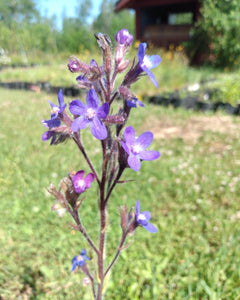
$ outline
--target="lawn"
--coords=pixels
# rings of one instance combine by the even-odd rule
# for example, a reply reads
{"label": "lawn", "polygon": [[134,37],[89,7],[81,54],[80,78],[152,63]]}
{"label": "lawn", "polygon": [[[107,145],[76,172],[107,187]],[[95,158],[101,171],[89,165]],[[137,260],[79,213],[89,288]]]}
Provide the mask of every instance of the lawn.
{"label": "lawn", "polygon": [[[202,81],[214,78],[222,78],[222,73],[213,69],[214,68],[205,67],[197,68],[189,67],[187,58],[183,51],[166,51],[160,48],[151,48],[147,50],[147,55],[156,54],[161,56],[162,60],[161,65],[153,71],[159,84],[159,92],[166,92],[171,91]],[[19,81],[34,83],[39,82],[48,82],[52,85],[66,87],[72,86],[76,84],[75,78],[77,77],[77,74],[72,74],[66,70],[68,59],[72,56],[66,52],[52,57],[48,55],[41,56],[41,64],[38,60],[33,66],[19,67],[5,67],[1,70],[0,81],[6,82]],[[134,91],[139,96],[144,96],[155,95],[156,91],[151,82],[146,80],[143,86],[142,81],[142,80],[141,80],[135,84]],[[82,53],[77,53],[73,56],[84,62],[89,63],[93,57],[99,65],[102,65],[102,57],[99,51],[95,53],[90,53],[87,51]],[[137,47],[133,48],[127,55],[127,58],[133,58],[137,53]],[[234,80],[237,80],[240,76],[238,72],[234,72]],[[222,81],[218,81],[222,86]],[[229,78],[233,80],[231,76]]]}
{"label": "lawn", "polygon": [[[146,103],[146,108],[138,108],[133,111],[128,124],[136,128],[137,133],[149,130],[153,131],[155,137],[152,149],[161,151],[161,158],[155,161],[143,162],[141,171],[136,173],[129,169],[123,174],[123,179],[133,179],[134,181],[118,186],[113,194],[109,204],[109,218],[107,256],[109,260],[117,246],[120,235],[119,207],[126,203],[130,209],[138,198],[141,202],[141,209],[152,211],[152,223],[158,227],[158,233],[151,234],[142,228],[138,228],[136,234],[127,240],[133,242],[121,255],[110,276],[106,293],[106,299],[122,300],[203,299],[240,299],[240,143],[240,118],[220,114],[205,114],[151,105]],[[0,89],[1,126],[0,131],[0,197],[1,201],[0,220],[0,298],[4,300],[19,299],[39,299],[50,300],[73,299],[90,299],[87,287],[82,284],[83,274],[70,272],[72,257],[88,246],[83,238],[69,227],[70,217],[65,213],[61,219],[51,208],[55,200],[45,191],[51,182],[57,186],[59,182],[69,171],[87,168],[72,141],[54,147],[41,141],[41,136],[44,131],[41,120],[49,117],[49,99],[56,104],[57,96],[41,93],[14,91]],[[98,221],[96,191],[94,187],[86,192],[87,197],[82,207],[83,222],[93,240],[98,239],[96,225]],[[85,139],[85,144],[93,161],[97,166],[99,160],[94,141]],[[92,271],[95,263],[94,259],[89,262],[89,266]],[[89,256],[94,257],[90,250]]]}

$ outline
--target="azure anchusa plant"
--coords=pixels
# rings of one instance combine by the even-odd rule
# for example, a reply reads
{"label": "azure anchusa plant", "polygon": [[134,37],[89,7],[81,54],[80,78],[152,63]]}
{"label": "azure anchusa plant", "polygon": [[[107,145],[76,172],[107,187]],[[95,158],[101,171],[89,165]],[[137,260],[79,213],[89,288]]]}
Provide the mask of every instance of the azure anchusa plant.
{"label": "azure anchusa plant", "polygon": [[[102,64],[92,59],[89,64],[71,56],[67,68],[73,73],[77,73],[76,81],[81,89],[86,91],[86,102],[83,96],[70,102],[67,112],[67,105],[64,101],[63,90],[58,91],[58,105],[49,101],[51,108],[50,118],[41,122],[48,129],[42,136],[43,141],[50,141],[50,145],[56,145],[70,139],[75,143],[81,154],[79,161],[80,170],[71,172],[61,180],[59,190],[52,183],[47,190],[57,199],[52,208],[62,217],[64,212],[68,212],[74,220],[70,228],[80,232],[85,239],[88,246],[87,250],[78,248],[74,254],[71,271],[81,270],[85,275],[84,282],[91,285],[94,300],[103,300],[104,284],[107,276],[117,260],[122,250],[128,246],[127,240],[140,226],[151,233],[157,232],[157,228],[150,223],[151,215],[149,211],[140,212],[140,201],[136,199],[135,209],[128,209],[126,204],[119,208],[120,213],[121,239],[112,258],[105,253],[108,227],[108,204],[113,191],[118,184],[128,182],[120,179],[125,169],[130,168],[135,172],[139,171],[142,163],[158,159],[161,154],[157,151],[148,149],[153,141],[153,134],[149,131],[136,134],[135,129],[127,124],[132,109],[143,109],[144,105],[130,90],[132,85],[144,75],[147,75],[154,85],[158,88],[158,84],[154,75],[150,70],[158,65],[162,59],[158,55],[146,56],[147,43],[140,43],[136,58],[131,62],[126,58],[126,54],[130,48],[134,37],[125,28],[116,33],[115,38],[116,47],[114,48],[110,39],[107,35],[99,33],[95,35],[98,44],[102,52]],[[84,212],[81,205],[87,196],[87,192],[94,185],[97,189],[95,205],[100,214],[93,217],[99,220],[98,238],[90,236],[88,230],[84,227],[82,219]],[[93,163],[83,142],[83,136],[91,141],[91,134],[101,149],[102,161]],[[82,170],[81,164],[82,158],[86,161],[89,170]],[[116,78],[121,73],[122,82],[116,87]]]}

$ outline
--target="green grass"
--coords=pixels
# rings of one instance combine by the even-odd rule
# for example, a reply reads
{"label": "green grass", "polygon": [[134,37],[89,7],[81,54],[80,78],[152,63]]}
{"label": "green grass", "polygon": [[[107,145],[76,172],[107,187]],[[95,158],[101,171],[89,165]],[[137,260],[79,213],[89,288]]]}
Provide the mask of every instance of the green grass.
{"label": "green grass", "polygon": [[[188,84],[192,84],[221,74],[213,69],[204,67],[202,68],[189,68],[186,56],[181,52],[166,52],[164,49],[154,48],[148,50],[147,54],[159,54],[162,58],[161,66],[153,70],[160,87],[159,92],[172,91],[185,86]],[[6,67],[1,70],[0,80],[4,82],[9,81],[24,81],[33,83],[45,81],[57,86],[72,86],[76,84],[75,78],[78,76],[67,71],[68,60],[71,55],[66,53],[62,53],[53,57],[45,55],[45,58],[42,54],[41,59],[45,63],[39,63],[34,67],[14,68]],[[144,82],[144,86],[141,80],[135,84],[135,93],[139,96],[145,96],[154,95],[157,91],[149,79]],[[84,62],[89,63],[93,57],[97,61],[99,65],[102,65],[102,57],[99,50],[96,48],[97,52],[93,53],[86,51],[80,54],[74,54],[77,58]],[[134,57],[137,53],[137,49],[133,48],[127,56],[130,58]]]}
{"label": "green grass", "polygon": [[[215,116],[168,108],[146,105],[144,109],[140,108],[133,110],[129,124],[135,127],[137,133],[152,129],[156,137],[151,148],[161,152],[161,157],[158,161],[144,162],[138,174],[128,169],[122,178],[135,180],[117,187],[109,204],[109,219],[107,255],[112,255],[117,246],[120,235],[119,216],[118,207],[126,203],[130,209],[139,198],[141,202],[141,209],[152,211],[152,222],[160,231],[156,234],[151,234],[141,228],[128,240],[133,242],[130,247],[123,251],[110,277],[105,299],[123,300],[202,299],[239,299],[240,291],[240,228],[240,178],[239,174],[240,168],[239,118],[229,117],[219,114]],[[55,200],[45,192],[50,182],[58,186],[58,182],[70,171],[87,167],[71,140],[55,147],[40,141],[44,129],[40,121],[49,116],[49,99],[56,103],[56,96],[29,92],[11,91],[0,89],[1,124],[0,131],[0,197],[1,201],[0,220],[0,298],[4,300],[19,299],[42,299],[50,300],[73,299],[90,299],[87,288],[82,285],[82,273],[70,274],[71,260],[84,246],[88,250],[88,246],[81,236],[73,232],[67,224],[72,220],[65,214],[61,219],[50,209]],[[97,237],[96,225],[98,222],[95,185],[86,192],[86,199],[82,207],[82,220],[94,241]],[[92,139],[88,139],[88,128],[84,134],[86,147],[94,162],[99,164],[96,146]],[[203,120],[203,124],[218,120],[223,128],[210,126],[204,129],[193,127],[197,120]],[[171,135],[168,128],[180,128],[179,134]],[[94,258],[89,264],[90,269],[94,270]],[[165,131],[165,139],[158,136]],[[198,134],[191,138],[194,129]],[[228,124],[232,130],[225,129]],[[93,253],[89,252],[90,257],[94,257]]]}
{"label": "green grass", "polygon": [[[143,85],[141,80],[136,83],[134,87],[134,92],[139,98],[154,95],[157,93],[171,93],[179,89],[182,97],[192,94],[184,88],[200,82],[205,82],[198,93],[199,99],[203,101],[206,90],[211,92],[212,95],[210,101],[219,101],[231,103],[233,105],[240,104],[240,73],[239,69],[232,71],[226,70],[224,71],[205,66],[197,67],[189,67],[187,58],[182,50],[170,51],[166,51],[162,49],[149,47],[151,48],[146,52],[150,55],[157,54],[162,57],[162,61],[159,67],[152,70],[159,84],[159,90],[155,88],[150,80],[146,80]],[[54,86],[68,87],[76,85],[76,74],[70,73],[67,69],[68,60],[72,54],[66,53],[59,53],[54,56],[51,54],[41,54],[40,52],[38,57],[30,53],[28,59],[29,62],[35,63],[35,67],[6,67],[1,70],[0,81],[6,82],[21,81],[34,83],[41,82],[48,82]],[[102,65],[102,58],[99,51],[92,53],[86,51],[80,54],[75,54],[75,56],[84,62],[89,63],[93,57],[100,65]],[[133,48],[127,56],[132,57],[137,54],[137,49]],[[21,60],[21,56],[11,57],[13,62],[17,59]],[[120,75],[119,83],[124,78]]]}

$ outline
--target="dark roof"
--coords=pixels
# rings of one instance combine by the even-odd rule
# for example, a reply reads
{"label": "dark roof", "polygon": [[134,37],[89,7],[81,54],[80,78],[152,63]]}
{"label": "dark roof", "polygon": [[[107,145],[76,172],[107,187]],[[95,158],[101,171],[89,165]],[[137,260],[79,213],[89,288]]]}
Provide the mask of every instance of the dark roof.
{"label": "dark roof", "polygon": [[195,2],[199,2],[199,0],[120,0],[116,2],[115,7],[115,11],[117,12],[123,9],[127,8],[131,8],[135,9],[138,6],[150,6],[176,4],[180,4],[187,3],[191,2],[191,3]]}

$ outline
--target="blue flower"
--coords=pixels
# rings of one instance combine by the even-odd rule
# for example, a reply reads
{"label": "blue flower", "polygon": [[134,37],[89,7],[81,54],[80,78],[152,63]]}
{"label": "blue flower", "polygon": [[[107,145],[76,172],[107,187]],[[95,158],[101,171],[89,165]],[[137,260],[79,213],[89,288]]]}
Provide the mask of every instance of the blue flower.
{"label": "blue flower", "polygon": [[70,112],[74,115],[80,116],[74,120],[72,124],[72,128],[73,132],[77,132],[80,129],[84,129],[90,126],[91,132],[96,139],[103,140],[107,137],[107,131],[105,126],[101,120],[106,118],[109,112],[109,104],[105,103],[99,108],[99,100],[96,92],[94,89],[90,89],[87,95],[86,100],[86,105],[79,100],[75,100],[71,102],[69,108]]}
{"label": "blue flower", "polygon": [[72,262],[72,267],[71,272],[75,270],[77,266],[82,267],[85,263],[86,260],[90,260],[90,259],[86,254],[86,250],[84,249],[82,249],[81,254],[73,257]]}
{"label": "blue flower", "polygon": [[138,104],[140,107],[144,107],[145,106],[141,101],[136,98],[138,97],[131,97],[131,98],[126,100],[126,102],[127,106],[132,108],[133,107],[137,107]]}
{"label": "blue flower", "polygon": [[45,127],[50,128],[59,127],[61,123],[60,117],[67,105],[67,104],[64,103],[64,98],[61,88],[58,93],[58,98],[59,106],[56,105],[50,101],[49,102],[52,109],[51,112],[51,119],[49,120],[43,120],[42,123]]}
{"label": "blue flower", "polygon": [[146,149],[151,143],[153,139],[153,135],[152,132],[148,131],[143,133],[137,138],[135,136],[135,131],[133,127],[130,126],[125,129],[124,134],[124,138],[125,142],[121,141],[121,144],[125,151],[127,152],[128,156],[128,164],[131,169],[135,171],[139,170],[141,166],[141,160],[147,160],[149,161],[154,160],[160,157],[160,153],[157,151],[147,151]]}
{"label": "blue flower", "polygon": [[149,56],[145,55],[147,44],[145,43],[140,43],[138,49],[138,56],[139,66],[148,76],[156,87],[158,88],[158,83],[155,78],[154,74],[149,70],[153,68],[154,68],[159,65],[159,64],[161,61],[161,57],[158,55],[153,55]]}
{"label": "blue flower", "polygon": [[156,233],[158,231],[156,227],[150,223],[149,222],[150,218],[151,220],[151,213],[149,211],[145,211],[141,213],[140,212],[140,204],[139,200],[137,200],[136,205],[136,213],[135,218],[137,225],[139,225],[143,227],[147,230],[152,233]]}

